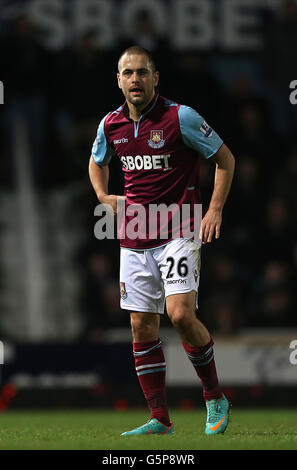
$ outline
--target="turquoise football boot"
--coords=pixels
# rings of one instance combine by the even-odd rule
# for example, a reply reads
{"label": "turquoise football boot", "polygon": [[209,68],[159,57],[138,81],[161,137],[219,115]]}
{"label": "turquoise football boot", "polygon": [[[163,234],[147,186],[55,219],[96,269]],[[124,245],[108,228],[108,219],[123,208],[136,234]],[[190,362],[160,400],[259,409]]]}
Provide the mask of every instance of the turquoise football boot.
{"label": "turquoise football boot", "polygon": [[174,427],[172,422],[170,426],[166,426],[159,421],[155,418],[153,418],[143,425],[130,431],[125,432],[120,435],[124,436],[131,435],[160,434],[158,435],[173,434],[174,432]]}
{"label": "turquoise football boot", "polygon": [[206,400],[207,413],[207,417],[205,430],[205,434],[210,435],[224,433],[227,427],[229,418],[229,414],[230,404],[226,397],[224,395],[218,399]]}

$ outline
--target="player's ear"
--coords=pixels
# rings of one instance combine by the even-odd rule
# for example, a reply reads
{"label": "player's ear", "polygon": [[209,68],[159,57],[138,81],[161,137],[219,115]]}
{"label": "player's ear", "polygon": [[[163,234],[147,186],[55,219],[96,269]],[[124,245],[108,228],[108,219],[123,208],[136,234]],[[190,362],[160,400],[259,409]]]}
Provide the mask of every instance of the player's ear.
{"label": "player's ear", "polygon": [[154,73],[154,87],[156,87],[158,85],[159,81],[159,73],[160,72],[156,71]]}
{"label": "player's ear", "polygon": [[120,73],[117,73],[118,87],[121,89],[122,88],[121,83]]}

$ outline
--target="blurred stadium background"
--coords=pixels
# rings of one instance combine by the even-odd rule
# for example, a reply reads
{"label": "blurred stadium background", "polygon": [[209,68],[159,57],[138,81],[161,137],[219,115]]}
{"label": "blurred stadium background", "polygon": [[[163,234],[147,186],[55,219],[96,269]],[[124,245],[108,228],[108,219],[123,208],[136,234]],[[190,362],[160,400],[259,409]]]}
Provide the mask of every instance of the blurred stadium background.
{"label": "blurred stadium background", "polygon": [[[137,0],[48,0],[0,1],[0,79],[4,85],[4,103],[0,107],[0,339],[4,345],[4,363],[1,367],[0,409],[112,407],[122,409],[144,406],[133,364],[128,312],[120,310],[118,285],[119,247],[117,241],[97,241],[94,236],[96,198],[90,184],[87,170],[91,147],[100,119],[124,101],[116,82],[117,55],[127,46],[138,42],[153,51],[161,74],[160,93],[169,98],[196,108],[218,132],[235,155],[237,162],[235,179],[224,213],[221,239],[203,248],[199,306],[199,316],[209,328],[215,340],[217,364],[221,383],[235,406],[296,405],[297,366],[290,362],[290,344],[297,336],[296,298],[297,234],[297,107],[289,103],[290,82],[297,79],[297,6],[295,0]],[[164,315],[161,334],[167,360],[168,401],[170,406],[188,409],[202,404],[202,394],[195,375],[180,346],[177,335]],[[203,200],[206,208],[212,189],[214,166],[201,160],[201,184]],[[110,192],[121,193],[123,187],[119,162],[112,161]],[[116,367],[120,356],[121,368]]]}

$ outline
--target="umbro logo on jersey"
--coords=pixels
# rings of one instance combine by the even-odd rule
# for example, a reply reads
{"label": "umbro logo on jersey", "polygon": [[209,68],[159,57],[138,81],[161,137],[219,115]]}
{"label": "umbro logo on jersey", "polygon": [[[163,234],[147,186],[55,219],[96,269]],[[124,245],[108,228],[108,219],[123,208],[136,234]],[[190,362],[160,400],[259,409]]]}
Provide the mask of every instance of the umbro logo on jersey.
{"label": "umbro logo on jersey", "polygon": [[114,145],[115,144],[128,143],[128,139],[126,138],[123,138],[119,139],[113,140]]}
{"label": "umbro logo on jersey", "polygon": [[165,142],[165,141],[163,138],[163,130],[152,130],[150,133],[150,138],[148,141],[148,145],[153,148],[160,148],[164,146]]}

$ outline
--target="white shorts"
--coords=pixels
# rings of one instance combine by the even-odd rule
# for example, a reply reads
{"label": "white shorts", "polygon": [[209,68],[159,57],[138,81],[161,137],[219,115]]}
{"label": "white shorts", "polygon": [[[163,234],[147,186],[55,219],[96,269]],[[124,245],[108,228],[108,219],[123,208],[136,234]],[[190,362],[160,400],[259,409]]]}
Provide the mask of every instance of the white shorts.
{"label": "white shorts", "polygon": [[201,252],[201,245],[192,240],[186,239],[174,239],[165,245],[152,249],[140,251],[133,250],[121,247],[120,278],[121,308],[136,312],[148,312],[162,314],[164,313],[165,299],[169,295],[189,292],[193,290],[197,292],[199,284]]}

